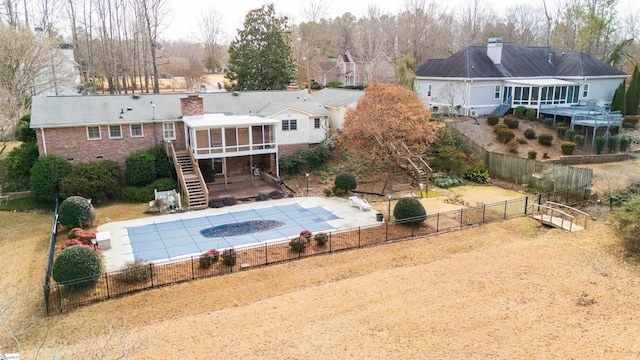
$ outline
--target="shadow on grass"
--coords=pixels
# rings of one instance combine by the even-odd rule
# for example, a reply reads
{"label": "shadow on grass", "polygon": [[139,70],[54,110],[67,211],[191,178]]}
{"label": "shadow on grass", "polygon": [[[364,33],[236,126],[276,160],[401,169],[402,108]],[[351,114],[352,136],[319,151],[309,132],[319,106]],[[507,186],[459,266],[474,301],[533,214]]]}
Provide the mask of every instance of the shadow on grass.
{"label": "shadow on grass", "polygon": [[0,211],[32,212],[34,211],[43,212],[53,212],[55,207],[54,203],[46,201],[39,200],[31,197],[29,198],[16,199],[5,202],[0,202]]}

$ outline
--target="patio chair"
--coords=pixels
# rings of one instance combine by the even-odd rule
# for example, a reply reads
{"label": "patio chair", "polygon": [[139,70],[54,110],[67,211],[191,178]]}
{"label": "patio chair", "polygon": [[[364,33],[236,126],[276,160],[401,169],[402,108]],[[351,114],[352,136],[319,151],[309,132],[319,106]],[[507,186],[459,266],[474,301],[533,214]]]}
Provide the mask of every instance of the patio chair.
{"label": "patio chair", "polygon": [[368,202],[366,199],[362,199],[357,196],[354,195],[349,197],[349,201],[352,207],[357,207],[362,211],[367,211],[371,209],[372,207]]}

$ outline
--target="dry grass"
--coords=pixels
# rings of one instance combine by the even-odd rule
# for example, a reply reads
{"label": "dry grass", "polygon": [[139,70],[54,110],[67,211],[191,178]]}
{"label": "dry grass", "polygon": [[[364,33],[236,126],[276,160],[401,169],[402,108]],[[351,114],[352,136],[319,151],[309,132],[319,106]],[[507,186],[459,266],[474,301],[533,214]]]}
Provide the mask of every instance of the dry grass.
{"label": "dry grass", "polygon": [[[548,230],[530,219],[521,218],[432,237],[317,257],[153,290],[85,307],[63,315],[46,317],[42,308],[41,285],[47,237],[51,219],[48,215],[0,213],[0,263],[13,265],[2,267],[0,303],[0,352],[20,352],[24,358],[120,358],[207,358],[214,354],[216,358],[421,358],[425,353],[436,358],[530,358],[546,354],[561,358],[636,358],[640,350],[633,346],[640,327],[640,313],[634,305],[640,293],[637,270],[619,260],[620,249],[612,229],[596,221],[587,231],[571,234],[556,229]],[[99,220],[118,220],[142,210],[132,206],[116,206],[98,209]]]}
{"label": "dry grass", "polygon": [[0,150],[4,149],[0,155],[0,159],[6,157],[7,154],[14,148],[20,146],[21,142],[19,141],[10,141],[6,142],[0,142]]}

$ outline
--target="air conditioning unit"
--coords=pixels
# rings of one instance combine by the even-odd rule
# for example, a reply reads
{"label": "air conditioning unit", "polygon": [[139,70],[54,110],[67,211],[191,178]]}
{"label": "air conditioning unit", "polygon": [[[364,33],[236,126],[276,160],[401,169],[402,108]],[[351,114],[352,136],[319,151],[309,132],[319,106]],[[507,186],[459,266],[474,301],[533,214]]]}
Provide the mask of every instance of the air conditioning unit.
{"label": "air conditioning unit", "polygon": [[470,109],[470,116],[472,117],[476,117],[478,116],[478,112],[477,109]]}

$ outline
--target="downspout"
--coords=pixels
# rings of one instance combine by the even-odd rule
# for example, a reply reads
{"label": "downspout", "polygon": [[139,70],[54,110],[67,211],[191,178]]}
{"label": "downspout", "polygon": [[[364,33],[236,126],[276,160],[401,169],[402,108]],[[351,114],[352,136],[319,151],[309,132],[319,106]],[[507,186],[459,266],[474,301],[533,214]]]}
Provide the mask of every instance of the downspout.
{"label": "downspout", "polygon": [[46,141],[44,133],[44,128],[41,127],[40,129],[41,131],[41,135],[43,147],[43,155],[46,156],[47,154]]}
{"label": "downspout", "polygon": [[157,133],[156,123],[155,110],[156,105],[152,102],[151,101],[152,109],[152,116],[154,139],[154,145],[156,145],[158,144]]}

